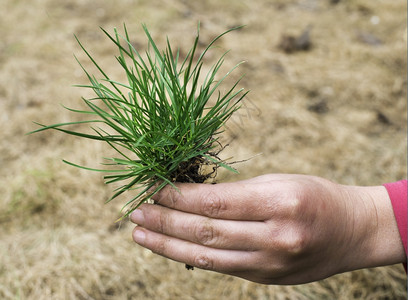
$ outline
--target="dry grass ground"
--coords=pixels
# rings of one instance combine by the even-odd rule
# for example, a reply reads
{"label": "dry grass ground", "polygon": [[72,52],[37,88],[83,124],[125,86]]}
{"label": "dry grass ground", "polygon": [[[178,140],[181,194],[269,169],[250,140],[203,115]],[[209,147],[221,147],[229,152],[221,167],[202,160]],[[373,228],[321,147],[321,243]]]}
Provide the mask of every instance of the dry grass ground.
{"label": "dry grass ground", "polygon": [[[239,71],[246,74],[241,86],[251,90],[244,108],[230,123],[223,138],[231,144],[224,154],[239,160],[261,153],[263,154],[239,166],[240,175],[220,174],[219,180],[236,180],[270,172],[303,173],[321,176],[343,184],[374,185],[406,178],[407,18],[405,0],[383,1],[355,0],[332,1],[302,0],[216,1],[150,0],[94,1],[88,0],[1,0],[0,9],[0,196],[0,299],[402,299],[406,298],[406,275],[401,265],[352,272],[309,284],[297,286],[265,286],[200,270],[186,272],[184,265],[163,259],[135,245],[131,239],[132,226],[127,222],[118,227],[113,224],[123,203],[104,204],[112,189],[105,186],[100,175],[76,169],[61,163],[62,158],[96,168],[109,150],[102,145],[51,132],[29,136],[24,133],[36,128],[32,121],[40,121],[49,124],[78,118],[59,106],[81,107],[80,97],[85,91],[70,86],[87,81],[71,54],[84,58],[73,36],[74,32],[110,74],[122,76],[114,60],[112,44],[105,39],[98,26],[111,30],[126,23],[137,47],[145,47],[145,42],[140,24],[145,23],[161,44],[167,35],[175,46],[186,47],[192,43],[197,23],[201,20],[204,43],[231,26],[246,24],[244,29],[227,35],[219,45],[225,50],[232,49],[227,61],[232,65],[242,60],[247,61]],[[278,47],[284,35],[298,36],[310,24],[310,50],[287,53]]]}

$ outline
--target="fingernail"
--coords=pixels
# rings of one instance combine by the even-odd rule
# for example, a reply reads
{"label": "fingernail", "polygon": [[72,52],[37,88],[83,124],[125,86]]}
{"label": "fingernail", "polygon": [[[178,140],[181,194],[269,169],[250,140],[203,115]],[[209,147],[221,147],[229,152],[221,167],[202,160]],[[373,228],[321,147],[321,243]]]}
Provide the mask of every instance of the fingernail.
{"label": "fingernail", "polygon": [[144,231],[140,229],[135,228],[137,229],[134,230],[133,237],[134,241],[139,244],[142,244],[144,242],[146,235]]}
{"label": "fingernail", "polygon": [[136,224],[141,225],[143,224],[144,220],[144,216],[143,212],[139,209],[136,209],[131,215],[131,221]]}

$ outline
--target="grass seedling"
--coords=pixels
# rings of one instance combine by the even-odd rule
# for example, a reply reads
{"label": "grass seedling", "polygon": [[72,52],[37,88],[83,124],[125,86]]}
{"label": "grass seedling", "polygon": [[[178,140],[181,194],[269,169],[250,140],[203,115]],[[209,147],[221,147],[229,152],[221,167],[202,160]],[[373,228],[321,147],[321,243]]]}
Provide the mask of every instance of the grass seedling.
{"label": "grass seedling", "polygon": [[[109,169],[92,169],[63,160],[67,164],[89,170],[104,172],[105,183],[121,183],[108,202],[129,190],[137,190],[125,206],[126,210],[123,217],[127,216],[142,203],[149,199],[162,188],[169,184],[174,186],[174,182],[190,182],[201,183],[215,176],[218,167],[223,167],[231,171],[237,172],[218,156],[222,147],[219,141],[219,135],[223,130],[223,125],[239,107],[241,101],[247,93],[237,87],[239,80],[221,93],[219,87],[229,75],[239,64],[218,79],[217,75],[224,61],[226,53],[221,56],[206,74],[202,74],[205,55],[223,35],[240,27],[231,29],[218,36],[198,55],[199,35],[199,25],[193,45],[184,59],[180,58],[180,49],[174,52],[168,39],[165,50],[161,51],[155,43],[146,26],[142,26],[148,40],[148,49],[143,56],[132,46],[126,26],[124,26],[124,35],[120,35],[115,28],[113,36],[103,29],[102,30],[118,49],[117,61],[127,76],[127,83],[118,82],[110,78],[76,37],[79,45],[99,72],[102,78],[98,79],[89,73],[77,59],[89,80],[89,84],[80,87],[94,90],[95,97],[88,99],[82,98],[88,110],[67,109],[72,112],[93,116],[91,120],[55,124],[48,126],[36,123],[42,127],[32,132],[38,132],[50,129],[81,137],[105,142],[117,152],[118,157],[108,158]],[[92,134],[70,130],[69,126],[76,124],[91,124]]]}

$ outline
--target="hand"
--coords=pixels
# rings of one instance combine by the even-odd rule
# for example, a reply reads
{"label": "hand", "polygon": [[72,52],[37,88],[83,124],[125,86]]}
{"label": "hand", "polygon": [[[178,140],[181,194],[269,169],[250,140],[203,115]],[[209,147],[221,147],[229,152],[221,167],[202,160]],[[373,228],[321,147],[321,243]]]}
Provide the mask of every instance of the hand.
{"label": "hand", "polygon": [[144,204],[131,214],[131,221],[139,225],[133,231],[134,241],[160,255],[196,267],[236,276],[260,283],[271,284],[298,284],[322,279],[337,273],[363,268],[403,262],[405,258],[404,252],[388,195],[384,187],[355,187],[336,184],[321,178],[302,175],[285,175],[266,175],[243,181],[233,183],[207,184],[177,184],[179,192],[169,185],[155,195],[154,199],[158,205]]}

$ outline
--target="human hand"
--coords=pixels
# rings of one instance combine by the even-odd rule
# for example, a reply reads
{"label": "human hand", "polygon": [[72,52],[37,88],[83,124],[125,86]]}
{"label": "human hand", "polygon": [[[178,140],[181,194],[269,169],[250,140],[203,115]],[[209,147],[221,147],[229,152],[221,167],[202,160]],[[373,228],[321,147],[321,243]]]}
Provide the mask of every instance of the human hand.
{"label": "human hand", "polygon": [[139,225],[132,231],[135,242],[165,257],[200,268],[236,276],[260,283],[269,284],[298,284],[322,279],[337,273],[363,268],[403,262],[405,258],[404,252],[388,195],[384,187],[355,187],[336,184],[324,179],[312,176],[275,174],[261,176],[251,179],[233,183],[222,183],[214,185],[202,184],[177,184],[178,191],[168,185],[153,197],[158,205],[144,204],[131,215],[131,221]]}

